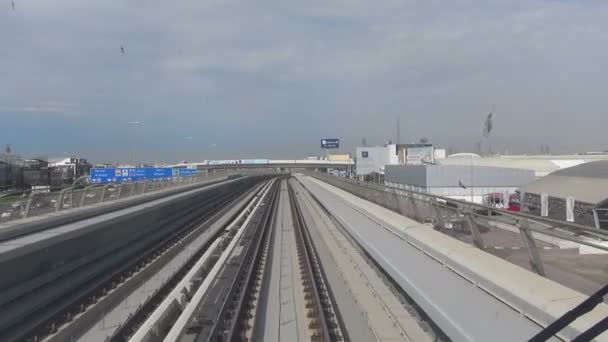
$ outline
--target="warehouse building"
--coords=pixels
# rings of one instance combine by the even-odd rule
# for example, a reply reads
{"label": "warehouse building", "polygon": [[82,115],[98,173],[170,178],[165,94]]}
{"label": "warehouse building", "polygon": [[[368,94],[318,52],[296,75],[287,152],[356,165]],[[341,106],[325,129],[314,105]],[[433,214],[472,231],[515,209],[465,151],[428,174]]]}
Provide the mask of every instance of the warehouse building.
{"label": "warehouse building", "polygon": [[563,155],[508,155],[489,157],[482,157],[476,154],[470,153],[457,153],[449,156],[438,163],[445,165],[472,165],[499,167],[533,170],[536,176],[540,178],[558,170],[589,162],[604,160],[608,160],[608,154],[602,153],[594,153]]}
{"label": "warehouse building", "polygon": [[608,229],[608,160],[604,160],[585,163],[556,171],[527,185],[521,187],[520,191],[523,198],[523,210],[533,214],[595,227],[604,229]]}
{"label": "warehouse building", "polygon": [[535,180],[534,172],[530,170],[481,166],[445,165],[387,165],[385,172],[385,185],[456,199],[470,201],[477,203],[484,203],[488,196],[498,194],[508,199],[520,187]]}

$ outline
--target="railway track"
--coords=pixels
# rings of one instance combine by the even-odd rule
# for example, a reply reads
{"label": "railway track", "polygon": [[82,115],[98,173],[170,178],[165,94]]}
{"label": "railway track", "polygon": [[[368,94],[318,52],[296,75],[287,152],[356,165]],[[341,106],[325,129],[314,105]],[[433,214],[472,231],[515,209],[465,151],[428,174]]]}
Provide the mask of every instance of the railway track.
{"label": "railway track", "polygon": [[[169,231],[159,230],[125,248],[118,250],[111,250],[92,261],[80,265],[66,272],[57,280],[43,285],[1,306],[0,311],[3,317],[9,317],[11,321],[5,321],[0,337],[4,341],[26,341],[30,342],[60,340],[54,338],[63,328],[83,316],[101,300],[109,294],[116,291],[145,268],[152,264],[184,239],[202,228],[219,212],[231,204],[246,191],[247,186],[240,186],[232,190],[212,196],[182,214],[180,229]],[[201,212],[202,207],[203,215],[195,214]]]}
{"label": "railway track", "polygon": [[[293,240],[293,260],[296,270],[293,277],[294,287],[301,290],[302,305],[296,308],[301,311],[303,332],[298,339],[317,341],[343,341],[349,339],[340,323],[334,299],[324,274],[321,263],[291,186],[285,178],[272,184],[264,197],[245,223],[230,232],[232,236],[221,243],[226,247],[216,254],[217,260],[208,266],[203,282],[188,293],[187,304],[183,304],[178,315],[169,313],[169,308],[157,317],[174,316],[174,318],[163,322],[152,319],[142,330],[131,337],[130,341],[151,341],[155,340],[176,341],[244,341],[257,340],[255,329],[267,318],[260,304],[260,294],[264,289],[269,274],[268,263],[271,257],[269,252],[276,241],[278,208],[282,208],[288,215]],[[152,327],[161,332],[152,334],[148,331]]]}
{"label": "railway track", "polygon": [[[272,319],[266,312],[264,301],[283,301],[272,292],[269,299],[262,299],[262,291],[268,291],[268,279],[273,271],[269,264],[270,258],[278,258],[291,265],[290,255],[291,251],[284,251],[276,255],[270,253],[272,245],[289,240],[289,238],[276,238],[280,224],[277,213],[282,194],[288,198],[286,206],[281,206],[285,212],[291,214],[282,217],[293,220],[288,226],[294,228],[281,234],[293,234],[295,250],[294,258],[298,268],[290,279],[302,282],[298,284],[283,284],[279,286],[303,290],[299,295],[303,298],[303,305],[293,305],[294,310],[303,309],[304,325],[305,332],[297,339],[317,341],[339,341],[348,340],[338,320],[336,308],[319,259],[290,184],[286,178],[276,187],[284,189],[275,193],[269,213],[263,218],[258,244],[249,258],[252,268],[245,268],[238,276],[240,287],[230,297],[235,299],[230,305],[233,309],[224,317],[236,317],[236,320],[223,318],[218,322],[229,322],[221,324],[223,335],[213,335],[201,341],[252,341],[264,339],[260,333],[266,320]],[[281,338],[293,338],[292,334]]]}
{"label": "railway track", "polygon": [[[148,240],[145,250],[140,249],[129,258],[123,255],[113,256],[113,262],[122,261],[122,265],[104,266],[109,272],[101,272],[99,268],[86,271],[86,265],[68,273],[67,282],[82,273],[91,272],[97,274],[81,282],[83,289],[71,295],[64,293],[58,302],[52,302],[43,320],[26,322],[30,328],[14,338],[0,340],[33,342],[82,341],[127,342],[182,341],[254,341],[297,340],[301,341],[428,340],[430,336],[419,327],[423,322],[409,318],[411,307],[406,305],[396,290],[352,240],[342,236],[344,227],[339,227],[315,197],[291,177],[279,177],[260,183],[248,192],[242,189],[207,198],[198,204],[204,208],[205,215],[185,219],[180,229],[164,236]],[[180,259],[178,266],[163,275],[152,290],[139,299],[128,314],[120,313],[122,318],[110,320],[110,329],[95,326],[110,315],[99,307],[114,308],[128,300],[130,293],[140,289],[143,283],[174,260]],[[368,281],[361,286],[356,277],[364,277]],[[372,332],[360,334],[362,328]],[[387,324],[392,326],[388,335]]]}
{"label": "railway track", "polygon": [[[139,329],[129,336],[129,341],[154,341],[159,340],[176,341],[185,337],[202,341],[223,338],[237,330],[235,315],[239,310],[238,304],[243,303],[244,291],[244,282],[252,272],[261,243],[267,232],[266,226],[274,206],[276,183],[271,180],[259,193],[252,202],[212,245],[209,249],[197,262],[202,272],[189,274],[185,279],[186,283],[174,287],[171,293],[149,316]],[[175,306],[176,298],[179,302],[179,308]]]}
{"label": "railway track", "polygon": [[[208,252],[214,241],[221,237],[223,229],[219,229],[217,233],[213,234],[207,242],[195,253],[182,266],[168,281],[151,296],[141,306],[136,313],[130,316],[128,320],[124,322],[108,340],[113,342],[128,341],[131,337],[150,315],[162,302],[178,284],[195,266],[197,262],[204,254]],[[238,219],[240,209],[227,221],[231,222]],[[207,274],[204,272],[200,274],[203,277]],[[216,257],[213,261],[217,261]],[[210,264],[205,267],[210,267]],[[224,228],[228,225],[227,223]],[[258,189],[257,191],[262,191]]]}
{"label": "railway track", "polygon": [[[357,243],[344,227],[300,181],[296,179],[294,188],[299,191],[299,197],[309,214],[307,218],[317,227],[317,240],[323,240],[335,263],[334,271],[341,274],[341,278],[348,292],[352,293],[368,321],[370,331],[373,336],[367,336],[368,341],[374,339],[382,341],[385,336],[391,336],[390,341],[451,341],[394,281]],[[359,341],[363,334],[359,331]],[[351,313],[350,319],[354,318]]]}
{"label": "railway track", "polygon": [[343,327],[338,321],[336,306],[329,287],[318,255],[311,238],[310,233],[303,216],[292,185],[288,182],[289,199],[294,221],[297,251],[304,288],[306,304],[308,311],[307,315],[310,319],[309,328],[313,330],[312,341],[343,341],[345,336]]}
{"label": "railway track", "polygon": [[275,182],[271,196],[265,209],[249,233],[249,239],[246,235],[244,240],[248,240],[246,254],[241,260],[235,277],[231,284],[227,299],[209,334],[198,341],[241,341],[246,339],[246,333],[249,327],[247,322],[251,308],[253,289],[259,286],[259,270],[265,265],[259,262],[266,257],[271,236],[272,222],[276,212],[280,182]]}

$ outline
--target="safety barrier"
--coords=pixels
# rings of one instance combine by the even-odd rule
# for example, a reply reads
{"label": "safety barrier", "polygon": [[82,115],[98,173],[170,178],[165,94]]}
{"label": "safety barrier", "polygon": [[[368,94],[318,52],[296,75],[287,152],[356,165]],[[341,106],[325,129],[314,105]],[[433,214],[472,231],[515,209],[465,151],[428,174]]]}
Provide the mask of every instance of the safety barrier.
{"label": "safety barrier", "polygon": [[28,194],[24,194],[20,199],[10,202],[0,203],[0,223],[72,209],[84,207],[131,197],[200,182],[205,182],[230,176],[234,172],[226,171],[215,172],[211,171],[187,177],[178,177],[160,181],[125,182],[119,183],[93,184],[79,188],[72,186],[64,188],[59,191],[49,192],[41,192],[33,191]]}
{"label": "safety barrier", "polygon": [[550,244],[571,243],[577,246],[581,245],[591,247],[608,253],[608,246],[601,243],[608,240],[608,231],[600,230],[595,228],[528,214],[509,211],[502,209],[401,188],[371,183],[334,176],[324,173],[307,171],[305,173],[351,193],[418,221],[432,226],[436,229],[451,234],[458,232],[470,235],[471,243],[482,250],[489,247],[484,238],[482,233],[492,230],[507,229],[511,227],[520,234],[527,250],[530,264],[533,271],[540,275],[545,276],[544,266],[539,252],[538,241],[545,241]]}

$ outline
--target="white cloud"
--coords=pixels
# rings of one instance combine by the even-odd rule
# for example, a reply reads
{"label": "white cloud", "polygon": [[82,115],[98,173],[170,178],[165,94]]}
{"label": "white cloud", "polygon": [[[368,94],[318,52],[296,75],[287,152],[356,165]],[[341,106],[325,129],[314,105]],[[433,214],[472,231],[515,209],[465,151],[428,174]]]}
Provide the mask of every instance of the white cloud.
{"label": "white cloud", "polygon": [[[403,135],[424,135],[441,142],[466,145],[476,138],[484,112],[494,103],[497,107],[495,139],[505,144],[520,140],[531,146],[547,140],[564,141],[581,148],[599,144],[600,128],[608,124],[607,99],[602,93],[605,81],[601,71],[608,68],[608,3],[604,1],[482,0],[412,0],[264,1],[143,1],[121,2],[61,0],[51,2],[40,0],[20,3],[17,13],[0,11],[0,40],[6,48],[0,49],[0,115],[15,112],[68,113],[85,117],[139,117],[151,128],[158,117],[172,117],[158,126],[176,133],[178,140],[194,124],[224,147],[215,132],[224,132],[225,139],[242,138],[245,132],[251,145],[287,131],[294,140],[314,140],[324,132],[344,132],[358,141],[362,135],[379,142],[390,136],[395,115],[402,114]],[[547,116],[553,118],[551,132],[544,129]],[[45,99],[69,99],[62,103],[45,103]],[[590,128],[586,133],[571,129],[583,125]],[[125,45],[126,55],[120,54],[119,46]]]}
{"label": "white cloud", "polygon": [[10,106],[0,106],[0,112],[18,112],[29,113],[52,114],[75,115],[79,104],[75,102],[59,101],[56,100],[52,101],[45,101],[35,104],[22,105]]}

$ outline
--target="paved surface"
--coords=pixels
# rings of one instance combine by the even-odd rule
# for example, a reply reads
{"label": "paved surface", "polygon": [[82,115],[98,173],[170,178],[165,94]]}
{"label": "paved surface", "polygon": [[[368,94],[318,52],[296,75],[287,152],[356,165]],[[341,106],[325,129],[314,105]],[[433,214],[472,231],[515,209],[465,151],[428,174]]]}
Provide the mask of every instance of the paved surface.
{"label": "paved surface", "polygon": [[[488,231],[482,232],[481,235],[487,249],[509,249],[516,250],[525,248],[525,245],[520,234],[518,233],[508,231],[495,227]],[[464,242],[471,244],[473,244],[472,235],[447,229],[442,229],[442,232]],[[542,241],[536,240],[537,247],[544,249],[545,248],[550,249],[559,248],[551,244]]]}
{"label": "paved surface", "polygon": [[329,216],[314,202],[307,192],[297,185],[298,192],[297,197],[302,204],[303,215],[307,223],[320,258],[331,289],[336,299],[338,310],[344,322],[350,341],[413,341],[431,341],[430,336],[426,334],[391,290],[384,283],[360,253],[351,243],[331,220]]}
{"label": "paved surface", "polygon": [[353,236],[400,285],[450,337],[456,340],[487,341],[524,341],[539,331],[539,327],[487,293],[434,260],[390,231],[399,229],[395,227],[384,227],[374,220],[346,204],[343,199],[332,192],[322,183],[303,176],[304,183],[338,220],[340,220]]}
{"label": "paved surface", "polygon": [[[546,277],[560,284],[589,295],[595,292],[608,282],[608,254],[601,254],[587,255],[579,253],[579,244],[563,240],[553,241],[557,239],[541,234],[535,234],[535,240],[545,267]],[[485,251],[531,271],[528,252],[523,240],[516,227],[500,222],[493,222],[493,226],[489,231],[481,233],[486,247]],[[461,241],[472,244],[472,236],[464,233],[449,229],[443,229],[442,232]]]}
{"label": "paved surface", "polygon": [[306,315],[300,271],[296,251],[295,235],[292,216],[286,183],[282,181],[275,225],[275,235],[271,245],[272,251],[269,265],[270,269],[268,286],[262,290],[260,297],[260,304],[263,308],[260,319],[260,327],[254,341],[310,341],[310,335]]}
{"label": "paved surface", "polygon": [[[220,187],[223,183],[214,184],[205,186],[205,183],[200,183],[202,187],[178,193],[125,208],[95,216],[49,229],[40,231],[8,240],[0,241],[0,260],[29,251],[25,248],[35,245],[42,248],[53,243],[58,240],[61,240],[87,233],[91,226],[120,217],[132,214],[139,211],[165,203],[173,201],[201,192],[203,192]],[[15,221],[8,224],[19,224],[23,222]],[[104,202],[99,205],[106,205],[111,204],[111,202]],[[132,199],[128,197],[126,200]],[[59,215],[64,213],[58,213]]]}
{"label": "paved surface", "polygon": [[[539,250],[543,262],[547,278],[578,291],[590,295],[594,293],[603,286],[608,283],[608,254],[586,255],[580,255],[577,249],[561,249],[545,250]],[[500,250],[490,251],[494,254],[515,264],[527,269],[531,269],[529,264],[527,250],[523,249],[521,250]],[[608,299],[604,300],[608,303]]]}

